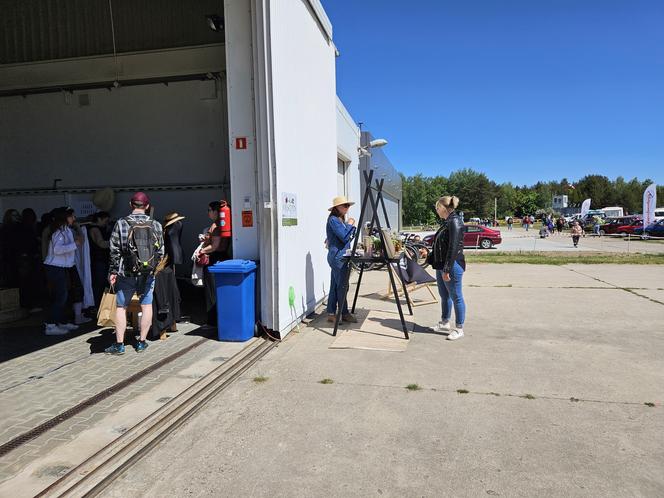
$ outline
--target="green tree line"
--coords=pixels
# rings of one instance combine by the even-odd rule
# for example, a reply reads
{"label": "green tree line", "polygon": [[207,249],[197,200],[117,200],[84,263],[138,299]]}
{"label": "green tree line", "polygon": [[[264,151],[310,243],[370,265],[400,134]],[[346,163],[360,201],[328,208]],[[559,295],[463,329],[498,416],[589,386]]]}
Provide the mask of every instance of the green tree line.
{"label": "green tree line", "polygon": [[[442,176],[427,177],[420,174],[406,177],[402,174],[403,202],[403,224],[410,225],[435,224],[437,219],[434,206],[439,197],[446,195],[456,195],[460,200],[459,209],[463,211],[466,219],[472,217],[493,218],[494,210],[494,198],[497,202],[497,214],[499,219],[509,216],[519,216],[535,214],[539,211],[551,211],[553,195],[568,194],[570,206],[579,205],[587,198],[592,198],[592,208],[615,206],[621,206],[629,213],[641,213],[643,192],[652,181],[648,179],[642,181],[636,178],[630,180],[620,177],[613,180],[601,175],[588,175],[576,182],[571,182],[564,178],[559,181],[538,182],[530,186],[507,183],[498,184],[490,179],[483,173],[468,169],[463,169],[451,173],[448,177]],[[658,186],[657,192],[658,204],[664,204],[664,186]]]}

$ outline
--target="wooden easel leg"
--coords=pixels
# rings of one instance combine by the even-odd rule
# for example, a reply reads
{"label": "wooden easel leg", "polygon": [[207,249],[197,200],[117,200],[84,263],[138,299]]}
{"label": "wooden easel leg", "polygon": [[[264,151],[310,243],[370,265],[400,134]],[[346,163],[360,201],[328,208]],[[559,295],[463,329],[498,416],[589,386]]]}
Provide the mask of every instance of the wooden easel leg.
{"label": "wooden easel leg", "polygon": [[412,317],[413,311],[410,297],[408,292],[406,283],[401,279],[399,279],[402,283],[402,285],[406,301],[408,307],[409,313]]}
{"label": "wooden easel leg", "polygon": [[[364,269],[364,263],[360,263],[360,271],[356,288],[355,290],[351,313],[355,313],[356,305],[359,293],[359,291],[363,275]],[[350,261],[349,263],[349,271],[348,273],[350,278]]]}
{"label": "wooden easel leg", "polygon": [[395,281],[392,272],[388,272],[390,277],[391,286],[394,293],[395,299],[397,306],[405,338],[409,340],[409,337],[404,317],[399,297],[397,290]]}

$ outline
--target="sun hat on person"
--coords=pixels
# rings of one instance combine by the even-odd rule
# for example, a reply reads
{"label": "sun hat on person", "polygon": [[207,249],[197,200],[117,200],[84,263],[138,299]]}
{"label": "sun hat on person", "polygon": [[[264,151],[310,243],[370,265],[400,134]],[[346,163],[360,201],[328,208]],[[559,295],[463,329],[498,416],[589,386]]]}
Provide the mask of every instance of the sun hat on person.
{"label": "sun hat on person", "polygon": [[338,196],[334,198],[332,202],[332,206],[328,209],[328,211],[332,211],[332,209],[341,205],[347,204],[350,206],[354,205],[355,203],[350,201],[344,196]]}
{"label": "sun hat on person", "polygon": [[167,214],[164,218],[163,224],[163,228],[165,228],[177,222],[178,221],[185,219],[185,216],[179,215],[180,214],[176,212],[172,212]]}
{"label": "sun hat on person", "polygon": [[110,211],[114,205],[115,195],[113,189],[109,188],[104,188],[95,192],[92,199],[93,204],[101,211]]}

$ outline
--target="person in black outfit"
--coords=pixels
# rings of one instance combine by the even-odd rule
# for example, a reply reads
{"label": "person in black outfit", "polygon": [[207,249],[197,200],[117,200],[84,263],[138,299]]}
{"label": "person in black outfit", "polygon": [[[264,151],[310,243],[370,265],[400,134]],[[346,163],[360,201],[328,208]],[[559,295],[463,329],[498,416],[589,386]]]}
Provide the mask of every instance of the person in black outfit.
{"label": "person in black outfit", "polygon": [[18,284],[21,302],[21,306],[28,309],[32,314],[42,310],[39,304],[42,299],[41,292],[43,288],[43,272],[37,228],[37,217],[35,211],[29,207],[21,212],[21,223],[16,227],[17,231],[16,240],[17,262]]}
{"label": "person in black outfit", "polygon": [[2,260],[2,271],[0,272],[1,286],[11,288],[17,288],[19,283],[18,264],[20,245],[19,240],[21,228],[21,222],[20,213],[14,209],[8,209],[3,216],[3,222],[0,231],[0,246],[2,249],[1,262]]}
{"label": "person in black outfit", "polygon": [[181,235],[183,226],[182,221],[186,218],[174,212],[166,215],[163,222],[165,252],[167,261],[163,269],[155,274],[155,287],[153,305],[153,324],[151,334],[153,339],[160,338],[164,340],[167,336],[167,332],[177,332],[177,321],[181,315],[180,305],[181,299],[176,277],[176,266],[182,264],[184,260],[181,244]]}
{"label": "person in black outfit", "polygon": [[[448,340],[457,340],[464,336],[463,327],[465,319],[465,303],[462,291],[462,278],[466,268],[465,260],[463,252],[463,244],[465,228],[462,218],[456,211],[460,200],[454,196],[443,196],[436,202],[436,210],[438,214],[444,221],[441,227],[436,233],[430,257],[431,266],[436,270],[436,275],[442,307],[442,315],[441,320],[433,329],[440,332],[451,330],[447,337]],[[452,307],[454,308],[456,322],[456,326],[452,329],[450,323]]]}
{"label": "person in black outfit", "polygon": [[110,236],[107,229],[110,218],[110,213],[101,211],[92,215],[92,222],[88,227],[87,233],[89,241],[91,268],[91,276],[93,292],[96,306],[100,305],[101,299],[105,288],[107,284],[110,254],[109,244]]}

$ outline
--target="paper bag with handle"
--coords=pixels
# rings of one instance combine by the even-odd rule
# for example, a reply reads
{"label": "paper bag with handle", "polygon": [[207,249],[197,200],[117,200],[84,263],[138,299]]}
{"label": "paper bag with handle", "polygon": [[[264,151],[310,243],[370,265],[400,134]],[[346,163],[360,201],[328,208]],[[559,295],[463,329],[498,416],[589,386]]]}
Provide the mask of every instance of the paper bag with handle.
{"label": "paper bag with handle", "polygon": [[114,327],[115,325],[114,320],[117,306],[116,295],[113,289],[106,289],[104,293],[99,307],[97,325],[101,327]]}

